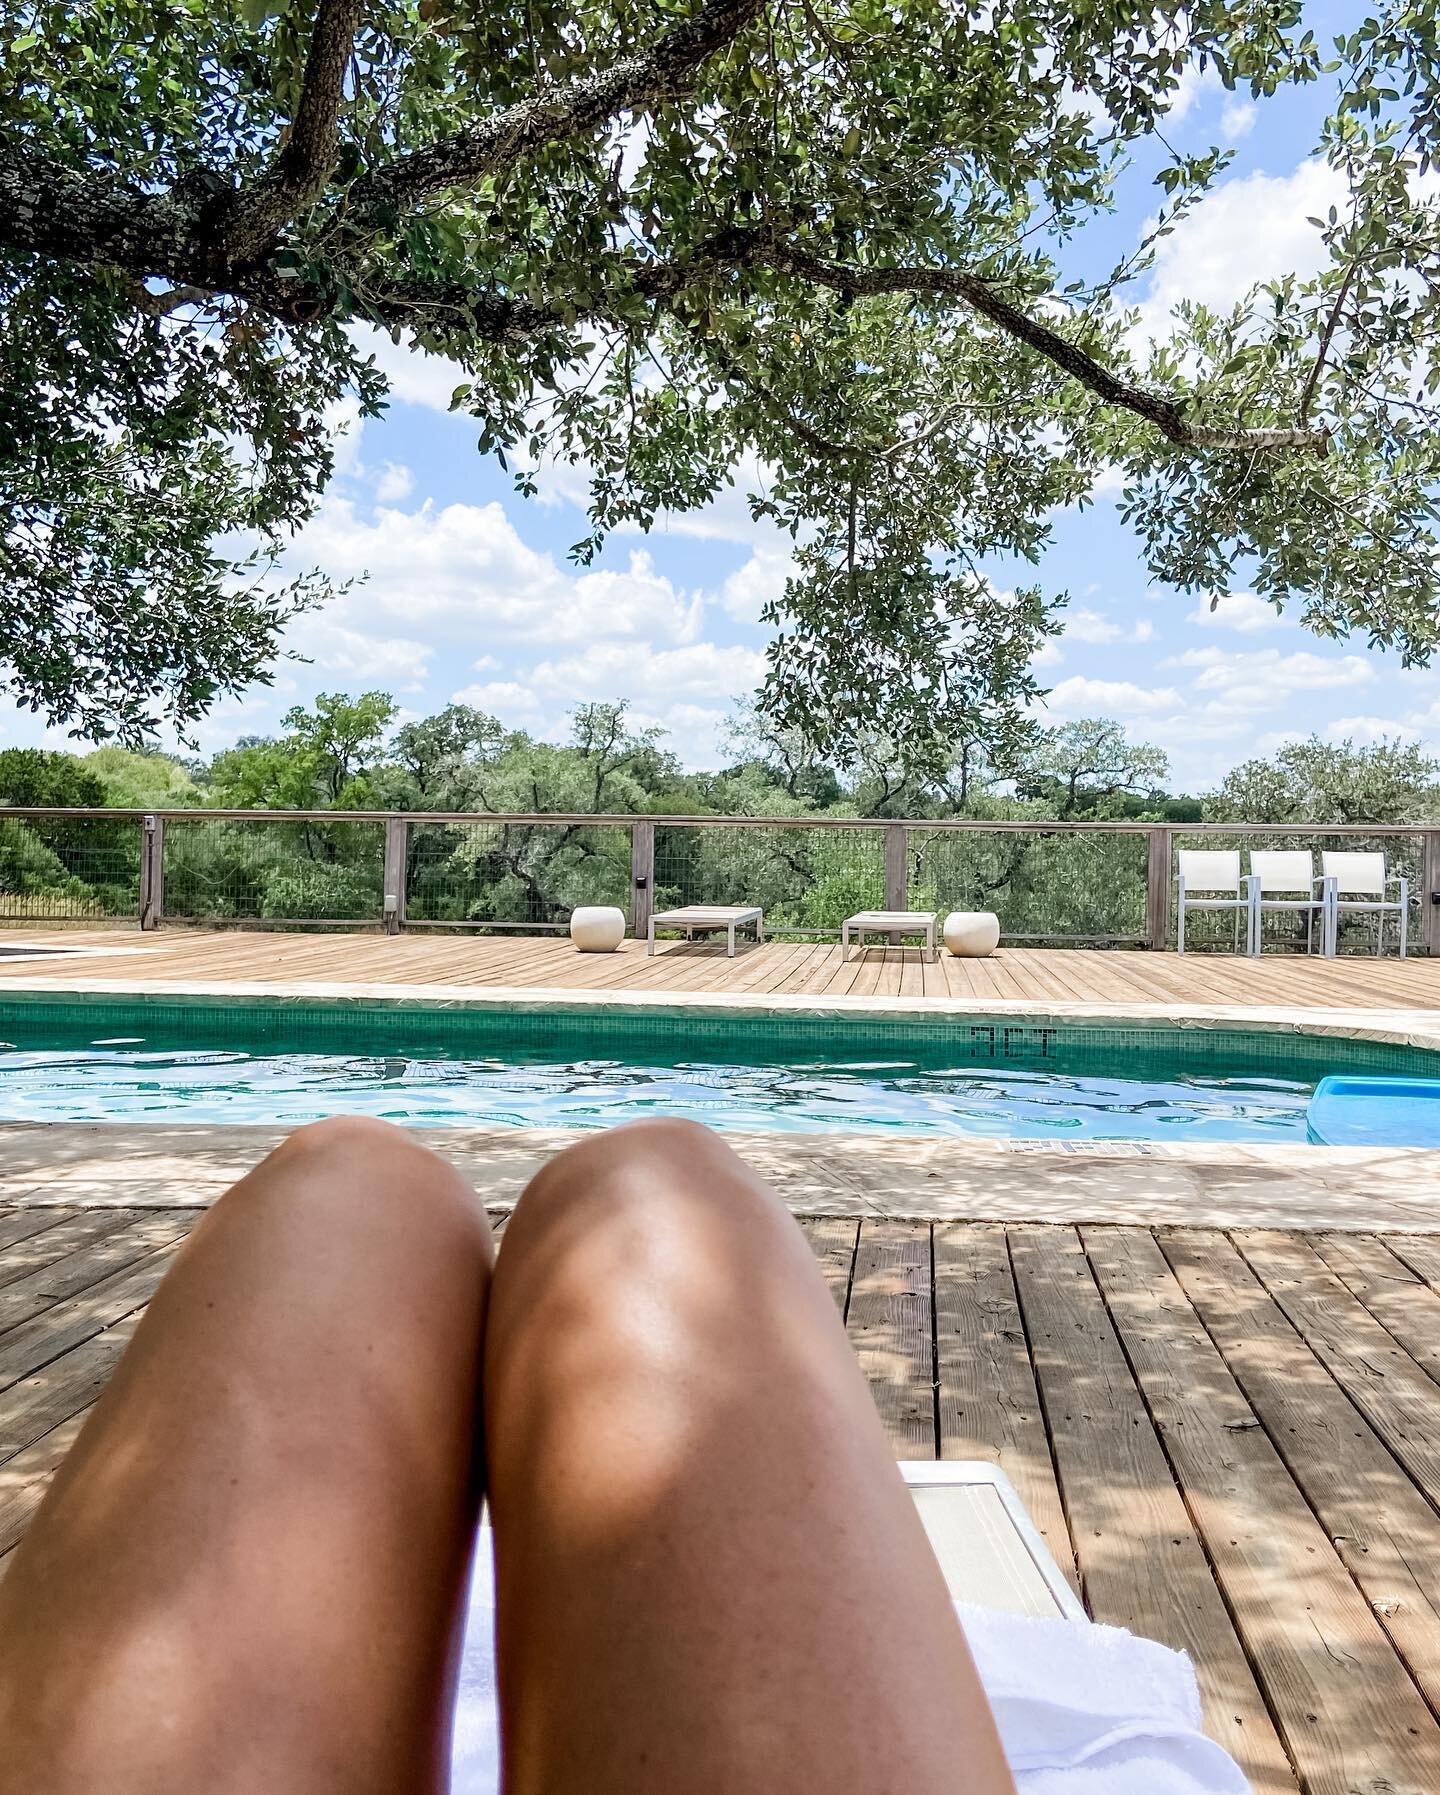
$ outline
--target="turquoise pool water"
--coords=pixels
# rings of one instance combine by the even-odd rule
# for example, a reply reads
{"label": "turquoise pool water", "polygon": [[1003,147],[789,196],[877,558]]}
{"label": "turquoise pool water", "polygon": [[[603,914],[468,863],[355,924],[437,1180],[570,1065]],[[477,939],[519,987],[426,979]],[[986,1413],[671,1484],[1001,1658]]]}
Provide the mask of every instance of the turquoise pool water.
{"label": "turquoise pool water", "polygon": [[317,1006],[264,1008],[95,999],[48,1005],[7,1002],[0,1012],[0,1121],[293,1123],[339,1113],[367,1114],[417,1126],[469,1124],[593,1129],[648,1115],[685,1116],[730,1130],[853,1131],[1050,1140],[1306,1140],[1306,1101],[1326,1071],[1429,1071],[1430,1059],[1416,1050],[1361,1048],[1359,1043],[1261,1036],[1243,1031],[1097,1027],[977,1018],[714,1018]]}

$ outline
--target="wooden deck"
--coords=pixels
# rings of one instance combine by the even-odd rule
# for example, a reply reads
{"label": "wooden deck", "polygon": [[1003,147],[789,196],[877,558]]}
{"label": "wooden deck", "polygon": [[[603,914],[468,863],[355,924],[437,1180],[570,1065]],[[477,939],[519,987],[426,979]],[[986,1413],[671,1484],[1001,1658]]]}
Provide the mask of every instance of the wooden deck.
{"label": "wooden deck", "polygon": [[[1440,960],[1344,956],[1332,960],[1275,954],[1256,960],[1226,955],[1006,947],[984,960],[927,959],[914,947],[871,946],[842,963],[838,944],[768,942],[727,959],[722,942],[668,943],[647,959],[643,943],[627,940],[615,955],[579,955],[564,937],[345,934],[168,930],[143,935],[135,930],[33,930],[0,932],[0,980],[81,988],[98,980],[143,981],[158,989],[177,984],[407,985],[657,994],[726,993],[757,998],[784,996],[1024,1001],[1037,1004],[1204,1005],[1440,1011]],[[48,942],[91,950],[73,957],[4,954]]]}
{"label": "wooden deck", "polygon": [[[1198,1667],[1210,1730],[1242,1760],[1259,1795],[1302,1789],[1312,1795],[1434,1795],[1440,1784],[1440,1242],[1433,1238],[829,1219],[804,1221],[899,1457],[985,1458],[1002,1464],[1093,1613],[1189,1650]],[[0,1208],[0,1553],[11,1551],[198,1209]]]}

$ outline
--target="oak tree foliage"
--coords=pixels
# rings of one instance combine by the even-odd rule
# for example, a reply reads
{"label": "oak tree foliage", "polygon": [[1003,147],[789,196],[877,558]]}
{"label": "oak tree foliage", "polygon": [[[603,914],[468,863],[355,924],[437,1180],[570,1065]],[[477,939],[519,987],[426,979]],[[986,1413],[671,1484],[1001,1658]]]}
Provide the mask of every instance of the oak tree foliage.
{"label": "oak tree foliage", "polygon": [[[1336,42],[1317,42],[1293,0],[1195,0],[1179,8],[1110,0],[355,0],[0,0],[0,477],[7,504],[0,563],[0,637],[10,691],[52,718],[134,739],[159,717],[183,724],[264,668],[289,617],[325,594],[323,580],[282,581],[271,562],[326,486],[337,404],[381,408],[385,384],[354,326],[373,325],[465,368],[454,402],[527,490],[547,454],[582,462],[591,473],[589,556],[611,529],[705,502],[744,469],[754,509],[794,535],[797,573],[768,615],[775,634],[763,704],[772,719],[843,759],[879,729],[907,760],[1014,725],[1035,689],[1030,659],[1061,620],[1053,595],[995,589],[980,573],[988,556],[1039,557],[1056,510],[1086,504],[1103,469],[1123,470],[1125,510],[1156,579],[1213,594],[1241,581],[1325,634],[1355,633],[1423,661],[1435,646],[1436,389],[1440,387],[1440,212],[1428,168],[1440,134],[1440,0],[1391,1]],[[1160,237],[1224,173],[1226,153],[1168,154],[1162,135],[1183,74],[1202,67],[1262,101],[1286,84],[1324,82],[1334,97],[1316,151],[1337,169],[1346,198],[1315,225],[1325,249],[1319,274],[1261,285],[1225,312],[1184,303],[1158,346],[1135,331],[1131,299]],[[1159,168],[1155,229],[1101,279],[1084,274],[1083,227],[1110,207],[1121,170],[1142,154]]]}

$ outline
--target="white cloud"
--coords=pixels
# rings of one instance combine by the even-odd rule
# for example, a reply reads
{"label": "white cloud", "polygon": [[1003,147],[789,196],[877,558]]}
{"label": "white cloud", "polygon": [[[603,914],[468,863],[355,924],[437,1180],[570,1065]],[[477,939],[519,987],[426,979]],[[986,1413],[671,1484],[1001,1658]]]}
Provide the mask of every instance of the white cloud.
{"label": "white cloud", "polygon": [[1221,90],[1222,84],[1213,62],[1201,68],[1198,61],[1191,59],[1181,71],[1166,116],[1173,123],[1183,122],[1203,96]]}
{"label": "white cloud", "polygon": [[1189,650],[1163,665],[1197,669],[1190,689],[1213,697],[1231,710],[1269,710],[1296,693],[1365,685],[1376,677],[1373,665],[1357,654],[1330,658],[1306,651],[1284,654],[1277,650],[1242,652],[1210,648]]}
{"label": "white cloud", "polygon": [[529,680],[539,694],[568,701],[625,698],[667,708],[678,702],[737,699],[752,689],[764,675],[765,657],[760,651],[740,646],[722,646],[709,642],[695,643],[662,651],[639,645],[597,642],[564,659],[542,661],[531,670]]}
{"label": "white cloud", "polygon": [[494,681],[466,686],[451,695],[451,702],[473,706],[494,716],[507,725],[523,726],[535,723],[542,716],[542,706],[533,691],[526,685],[513,681]]}
{"label": "white cloud", "polygon": [[299,638],[290,644],[299,648],[317,670],[349,680],[375,682],[402,690],[419,690],[428,672],[433,649],[421,642],[397,636],[371,636],[338,622],[334,605],[304,621]]}
{"label": "white cloud", "polygon": [[1124,642],[1143,643],[1152,639],[1154,631],[1152,622],[1143,619],[1133,623],[1118,623],[1105,613],[1097,610],[1083,608],[1065,614],[1065,635],[1076,642],[1101,645]]}
{"label": "white cloud", "polygon": [[587,700],[629,700],[631,721],[638,727],[658,727],[668,732],[670,745],[687,766],[719,765],[726,753],[726,729],[735,701],[751,692],[764,674],[764,655],[751,649],[699,642],[677,648],[654,650],[641,645],[593,644],[576,654],[520,670],[517,678],[476,683],[453,693],[453,701],[471,704],[500,718],[502,722],[556,739],[566,736],[568,713]]}
{"label": "white cloud", "polygon": [[1344,198],[1344,178],[1322,161],[1312,159],[1301,163],[1290,175],[1271,176],[1259,171],[1223,182],[1195,206],[1158,247],[1149,293],[1141,307],[1141,336],[1164,335],[1172,308],[1183,298],[1223,310],[1235,304],[1255,284],[1292,272],[1308,276],[1323,266],[1327,256],[1318,230],[1307,222]]}
{"label": "white cloud", "polygon": [[[654,537],[677,536],[701,540],[736,542],[772,557],[790,555],[792,539],[769,518],[753,518],[747,494],[753,491],[763,494],[769,483],[768,471],[755,457],[746,455],[731,471],[731,478],[710,501],[688,512],[660,512],[647,534]],[[566,503],[584,510],[590,498],[590,473],[587,465],[549,460],[534,470],[538,503],[547,507]],[[616,534],[639,534],[638,524],[621,525]]]}
{"label": "white cloud", "polygon": [[1221,113],[1221,128],[1227,143],[1235,143],[1249,134],[1256,122],[1257,108],[1253,103],[1236,97],[1226,102]]}
{"label": "white cloud", "polygon": [[402,464],[387,460],[376,482],[376,498],[383,502],[395,502],[407,498],[413,489],[414,477],[410,468]]}
{"label": "white cloud", "polygon": [[1213,601],[1203,599],[1186,619],[1203,627],[1229,630],[1245,634],[1255,633],[1283,626],[1285,621],[1273,605],[1250,592],[1243,591],[1219,596]]}
{"label": "white cloud", "polygon": [[1333,742],[1352,740],[1363,746],[1372,746],[1399,738],[1414,740],[1422,735],[1423,729],[1416,720],[1361,715],[1337,718],[1328,723],[1321,732],[1326,740]]}
{"label": "white cloud", "polygon": [[1050,691],[1045,702],[1050,710],[1058,715],[1071,717],[1094,716],[1116,716],[1122,720],[1133,714],[1151,715],[1177,707],[1181,701],[1179,693],[1172,687],[1146,687],[1125,681],[1108,681],[1076,675],[1062,681]]}
{"label": "white cloud", "polygon": [[719,602],[728,615],[742,622],[758,624],[764,604],[781,597],[793,568],[791,556],[785,549],[774,546],[763,546],[757,548],[742,566],[727,576],[720,590]]}
{"label": "white cloud", "polygon": [[428,502],[412,512],[381,506],[368,520],[352,500],[332,494],[286,556],[296,566],[317,565],[339,580],[365,578],[325,613],[345,628],[378,637],[422,634],[438,651],[457,650],[470,659],[502,642],[543,645],[611,638],[671,642],[693,641],[698,635],[705,602],[657,572],[648,552],[633,550],[626,568],[573,573],[524,541],[500,504],[435,506]]}
{"label": "white cloud", "polygon": [[331,401],[324,409],[325,428],[331,444],[334,474],[338,477],[360,477],[365,472],[359,456],[364,427],[358,399],[348,396]]}
{"label": "white cloud", "polygon": [[638,727],[659,727],[667,732],[668,745],[686,766],[715,768],[734,758],[729,732],[734,704],[717,706],[681,702],[654,709],[638,703],[630,714]]}
{"label": "white cloud", "polygon": [[452,392],[459,384],[468,384],[470,377],[459,363],[393,342],[387,333],[372,326],[356,324],[351,326],[351,336],[361,353],[370,355],[386,378],[393,399],[448,413]]}

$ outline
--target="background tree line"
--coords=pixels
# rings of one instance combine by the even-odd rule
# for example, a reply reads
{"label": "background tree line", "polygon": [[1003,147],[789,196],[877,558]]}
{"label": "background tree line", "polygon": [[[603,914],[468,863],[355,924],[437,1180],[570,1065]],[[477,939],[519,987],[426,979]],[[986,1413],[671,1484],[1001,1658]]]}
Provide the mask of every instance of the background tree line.
{"label": "background tree line", "polygon": [[[577,902],[628,901],[630,830],[601,824],[487,824],[494,813],[643,814],[656,818],[656,901],[760,901],[777,927],[824,930],[883,897],[883,836],[877,831],[665,827],[667,815],[1063,821],[1268,822],[1425,824],[1440,820],[1440,763],[1415,744],[1300,741],[1236,766],[1212,792],[1189,796],[1171,790],[1168,754],[1104,718],[1030,729],[998,755],[978,741],[941,741],[918,774],[878,735],[845,767],[747,707],[732,722],[727,763],[712,771],[686,771],[659,730],[635,727],[622,703],[584,704],[573,713],[568,741],[543,741],[464,704],[406,722],[387,693],[325,694],[287,714],[279,736],[245,738],[205,761],[109,746],[78,754],[27,749],[0,750],[0,805],[81,808],[445,811],[473,814],[475,823],[418,822],[408,831],[407,910],[412,921],[475,924],[560,922]],[[1008,935],[1138,936],[1144,923],[1145,839],[1138,835],[912,831],[908,895],[913,906],[996,908]],[[165,854],[166,914],[179,919],[378,920],[382,901],[381,826],[321,819],[299,822],[199,822],[171,827]],[[129,820],[0,817],[0,905],[8,914],[89,919],[135,913],[141,833]]]}

